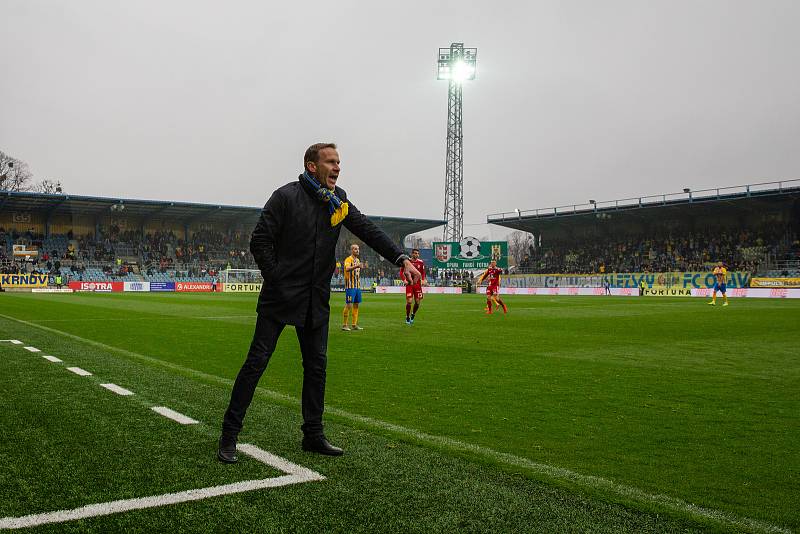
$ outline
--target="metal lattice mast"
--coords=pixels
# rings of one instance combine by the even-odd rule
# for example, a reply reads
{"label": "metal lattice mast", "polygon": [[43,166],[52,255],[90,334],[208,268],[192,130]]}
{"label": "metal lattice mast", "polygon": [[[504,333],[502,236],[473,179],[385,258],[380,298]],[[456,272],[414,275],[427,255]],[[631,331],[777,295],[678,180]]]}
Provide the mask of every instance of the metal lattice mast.
{"label": "metal lattice mast", "polygon": [[450,79],[448,91],[447,147],[446,160],[445,195],[444,218],[447,221],[443,241],[460,241],[463,236],[463,146],[462,123],[462,85]]}
{"label": "metal lattice mast", "polygon": [[464,81],[474,79],[477,48],[464,48],[463,43],[452,43],[449,49],[439,48],[438,79],[448,79],[448,112],[444,218],[447,222],[443,238],[444,241],[460,241],[463,236],[463,143],[462,120],[462,85]]}

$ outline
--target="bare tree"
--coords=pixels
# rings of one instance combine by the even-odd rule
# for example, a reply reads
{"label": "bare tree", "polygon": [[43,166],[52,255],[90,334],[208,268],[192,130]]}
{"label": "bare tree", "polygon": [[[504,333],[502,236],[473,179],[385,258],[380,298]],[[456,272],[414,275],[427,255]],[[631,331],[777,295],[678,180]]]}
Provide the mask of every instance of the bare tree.
{"label": "bare tree", "polygon": [[32,181],[33,179],[33,173],[31,172],[27,163],[12,157],[0,151],[0,190],[13,191],[30,191],[33,187]]}
{"label": "bare tree", "polygon": [[519,265],[529,253],[529,252],[533,237],[530,233],[519,231],[515,231],[508,237],[508,245],[509,255],[515,260],[515,264]]}
{"label": "bare tree", "polygon": [[56,181],[45,179],[38,183],[33,187],[33,191],[41,193],[52,194],[62,194],[63,192],[62,187],[60,181]]}
{"label": "bare tree", "polygon": [[43,193],[56,194],[62,194],[62,187],[60,181],[50,180],[46,179],[34,184],[33,180],[34,176],[27,163],[0,151],[0,190],[20,192],[26,192],[30,191]]}

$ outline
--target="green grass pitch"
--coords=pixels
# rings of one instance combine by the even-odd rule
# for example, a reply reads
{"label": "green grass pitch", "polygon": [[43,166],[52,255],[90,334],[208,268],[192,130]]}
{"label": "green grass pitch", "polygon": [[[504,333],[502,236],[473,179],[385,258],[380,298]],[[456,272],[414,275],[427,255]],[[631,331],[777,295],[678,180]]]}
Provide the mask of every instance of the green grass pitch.
{"label": "green grass pitch", "polygon": [[[413,327],[404,324],[404,299],[399,295],[366,295],[360,314],[361,332],[340,332],[343,294],[332,295],[325,433],[347,453],[339,459],[303,453],[299,446],[301,365],[295,333],[287,328],[261,382],[240,439],[324,475],[327,479],[37,527],[35,531],[488,532],[596,531],[601,532],[794,531],[800,526],[800,301],[732,299],[728,308],[706,306],[703,299],[508,296],[509,314],[484,315],[481,295],[427,295]],[[252,335],[256,295],[102,294],[44,295],[9,293],[0,295],[0,339],[17,339],[42,351],[37,353],[0,341],[0,519],[280,476],[277,470],[245,456],[235,467],[218,464],[214,456],[221,416]],[[200,422],[182,426],[151,411],[151,406],[166,406]],[[132,391],[133,396],[118,396],[98,385],[109,381]],[[84,378],[65,370],[74,365],[94,373]],[[51,363],[40,356],[56,355],[63,363]]]}

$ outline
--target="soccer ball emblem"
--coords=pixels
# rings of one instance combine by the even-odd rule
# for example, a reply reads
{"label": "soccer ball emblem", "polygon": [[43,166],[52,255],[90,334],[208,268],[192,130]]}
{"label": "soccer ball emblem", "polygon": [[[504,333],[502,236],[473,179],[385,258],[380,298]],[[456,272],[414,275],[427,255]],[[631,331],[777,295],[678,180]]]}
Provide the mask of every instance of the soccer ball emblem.
{"label": "soccer ball emblem", "polygon": [[465,237],[460,243],[460,257],[466,259],[475,259],[480,257],[480,242],[476,238],[472,237]]}

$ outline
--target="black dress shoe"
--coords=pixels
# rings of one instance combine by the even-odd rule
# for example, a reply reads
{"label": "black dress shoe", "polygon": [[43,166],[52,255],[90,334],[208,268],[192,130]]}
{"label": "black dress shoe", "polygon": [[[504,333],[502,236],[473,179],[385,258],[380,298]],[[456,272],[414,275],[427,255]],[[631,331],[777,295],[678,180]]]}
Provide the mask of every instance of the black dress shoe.
{"label": "black dress shoe", "polygon": [[220,438],[217,453],[217,459],[221,462],[231,464],[235,463],[239,460],[236,454],[236,441],[224,438]]}
{"label": "black dress shoe", "polygon": [[334,456],[341,456],[343,453],[343,449],[331,445],[324,436],[319,436],[317,437],[304,437],[302,443],[302,448],[304,451],[313,452],[325,455]]}

